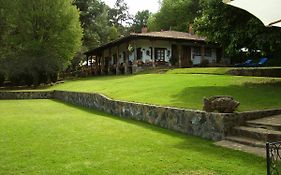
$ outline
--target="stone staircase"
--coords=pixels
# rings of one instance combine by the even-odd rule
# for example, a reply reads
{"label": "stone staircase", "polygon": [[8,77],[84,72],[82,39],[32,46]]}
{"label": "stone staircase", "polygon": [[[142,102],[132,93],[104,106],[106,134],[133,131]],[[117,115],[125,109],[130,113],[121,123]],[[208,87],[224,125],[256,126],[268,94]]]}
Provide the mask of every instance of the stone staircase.
{"label": "stone staircase", "polygon": [[247,121],[245,126],[238,126],[233,128],[231,134],[225,138],[226,139],[215,143],[217,145],[238,150],[252,153],[256,154],[260,156],[265,156],[265,146],[266,142],[270,142],[281,141],[281,115],[277,115],[273,116],[260,119]]}

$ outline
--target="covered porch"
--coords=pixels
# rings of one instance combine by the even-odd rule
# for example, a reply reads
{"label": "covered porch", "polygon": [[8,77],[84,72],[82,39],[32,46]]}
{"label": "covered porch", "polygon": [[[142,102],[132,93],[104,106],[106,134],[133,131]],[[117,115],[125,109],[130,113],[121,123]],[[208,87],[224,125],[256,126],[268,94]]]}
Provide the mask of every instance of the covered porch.
{"label": "covered porch", "polygon": [[[200,65],[206,58],[211,63],[218,63],[222,57],[220,48],[215,44],[206,43],[204,39],[200,39],[186,38],[186,35],[194,37],[193,35],[177,32],[173,32],[161,32],[142,34],[132,34],[126,37],[124,37],[87,52],[85,54],[87,58],[87,69],[89,69],[91,74],[96,75],[108,75],[131,74],[144,70],[159,67],[182,67],[180,68],[192,67],[195,65]],[[176,38],[174,37],[180,34],[185,36],[185,38]],[[170,38],[169,34],[172,35]]]}

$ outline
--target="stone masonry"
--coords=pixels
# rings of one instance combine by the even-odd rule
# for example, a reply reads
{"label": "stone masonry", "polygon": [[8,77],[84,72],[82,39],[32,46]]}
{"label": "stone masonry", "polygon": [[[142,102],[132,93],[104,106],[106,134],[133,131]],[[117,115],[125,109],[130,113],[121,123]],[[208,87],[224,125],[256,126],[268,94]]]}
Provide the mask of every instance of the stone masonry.
{"label": "stone masonry", "polygon": [[0,100],[3,99],[48,99],[53,98],[53,91],[45,91],[31,92],[33,91],[25,92],[20,92],[22,91],[14,92],[4,91],[0,91]]}
{"label": "stone masonry", "polygon": [[277,114],[281,114],[281,109],[262,111],[258,111],[238,113],[215,113],[196,110],[192,110],[152,105],[121,101],[117,100],[113,100],[103,95],[92,93],[73,92],[61,91],[46,92],[40,91],[42,92],[0,92],[0,99],[46,99],[53,98],[67,103],[101,111],[121,117],[145,122],[171,130],[203,138],[214,140],[220,140],[225,138],[230,132],[233,127],[244,124],[247,120],[254,119],[263,118],[263,117]]}

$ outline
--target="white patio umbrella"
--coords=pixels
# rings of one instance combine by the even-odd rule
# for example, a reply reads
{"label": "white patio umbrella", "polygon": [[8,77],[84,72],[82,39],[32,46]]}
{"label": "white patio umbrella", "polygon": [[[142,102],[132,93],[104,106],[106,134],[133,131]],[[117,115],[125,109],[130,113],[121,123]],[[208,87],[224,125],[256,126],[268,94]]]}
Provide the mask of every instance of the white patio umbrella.
{"label": "white patio umbrella", "polygon": [[223,2],[232,6],[234,6],[245,10],[252,14],[261,20],[265,26],[274,26],[281,27],[281,0],[223,0]]}

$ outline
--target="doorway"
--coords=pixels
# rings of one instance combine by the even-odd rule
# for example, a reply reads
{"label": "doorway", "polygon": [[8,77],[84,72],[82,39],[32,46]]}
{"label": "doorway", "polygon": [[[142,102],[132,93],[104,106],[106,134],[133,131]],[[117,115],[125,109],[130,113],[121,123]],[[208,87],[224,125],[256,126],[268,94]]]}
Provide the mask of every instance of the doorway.
{"label": "doorway", "polygon": [[182,46],[182,52],[181,63],[181,67],[185,68],[190,67],[192,66],[191,57],[191,48],[188,46]]}

